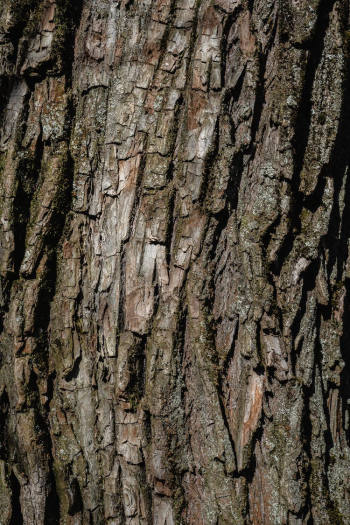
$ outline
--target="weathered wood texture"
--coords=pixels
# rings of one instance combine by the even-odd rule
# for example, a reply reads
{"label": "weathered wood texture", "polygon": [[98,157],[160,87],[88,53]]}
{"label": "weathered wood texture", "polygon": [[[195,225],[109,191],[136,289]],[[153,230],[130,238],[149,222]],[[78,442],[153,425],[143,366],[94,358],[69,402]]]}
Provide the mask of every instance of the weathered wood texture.
{"label": "weathered wood texture", "polygon": [[349,140],[350,132],[349,0],[0,0],[1,129],[0,188],[1,355],[0,390],[0,525],[61,525],[286,524],[350,524],[350,459],[349,436],[350,374],[349,246],[350,232]]}

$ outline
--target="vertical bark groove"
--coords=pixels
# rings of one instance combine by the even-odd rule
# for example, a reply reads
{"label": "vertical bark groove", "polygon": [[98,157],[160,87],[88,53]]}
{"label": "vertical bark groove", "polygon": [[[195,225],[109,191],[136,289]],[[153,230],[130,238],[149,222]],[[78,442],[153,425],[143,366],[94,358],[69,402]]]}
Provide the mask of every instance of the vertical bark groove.
{"label": "vertical bark groove", "polygon": [[318,0],[293,2],[257,0],[0,0],[0,523],[7,525],[101,525],[249,524],[260,525],[350,524],[350,468],[349,254],[349,0]]}

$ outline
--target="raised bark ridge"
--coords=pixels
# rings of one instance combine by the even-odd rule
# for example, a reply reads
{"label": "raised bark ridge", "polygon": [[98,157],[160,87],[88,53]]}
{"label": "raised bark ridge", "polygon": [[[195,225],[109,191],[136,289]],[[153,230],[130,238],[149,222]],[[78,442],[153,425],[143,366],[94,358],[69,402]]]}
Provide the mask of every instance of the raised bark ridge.
{"label": "raised bark ridge", "polygon": [[349,405],[350,401],[349,216],[349,0],[84,0],[1,0],[0,274],[1,337],[0,406],[0,525],[93,524],[128,525],[219,524],[350,524]]}

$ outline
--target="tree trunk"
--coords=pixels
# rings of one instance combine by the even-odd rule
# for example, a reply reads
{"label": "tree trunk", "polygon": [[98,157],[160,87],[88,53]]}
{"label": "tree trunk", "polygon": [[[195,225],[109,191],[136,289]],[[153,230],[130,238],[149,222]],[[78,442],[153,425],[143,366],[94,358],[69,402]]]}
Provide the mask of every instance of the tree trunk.
{"label": "tree trunk", "polygon": [[350,216],[349,139],[350,119],[349,0],[1,0],[0,273],[1,336],[0,407],[0,525],[137,525],[350,524],[350,304]]}

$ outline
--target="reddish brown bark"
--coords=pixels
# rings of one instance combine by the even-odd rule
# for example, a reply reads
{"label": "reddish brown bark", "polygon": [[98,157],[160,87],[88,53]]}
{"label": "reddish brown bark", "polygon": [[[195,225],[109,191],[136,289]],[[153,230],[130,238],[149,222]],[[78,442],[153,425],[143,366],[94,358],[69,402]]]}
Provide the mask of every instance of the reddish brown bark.
{"label": "reddish brown bark", "polygon": [[1,35],[0,248],[1,363],[0,376],[0,524],[35,524],[215,524],[350,524],[349,375],[349,162],[349,4],[347,0],[280,1],[276,0],[87,0],[78,3],[67,0],[2,0],[0,4]]}

